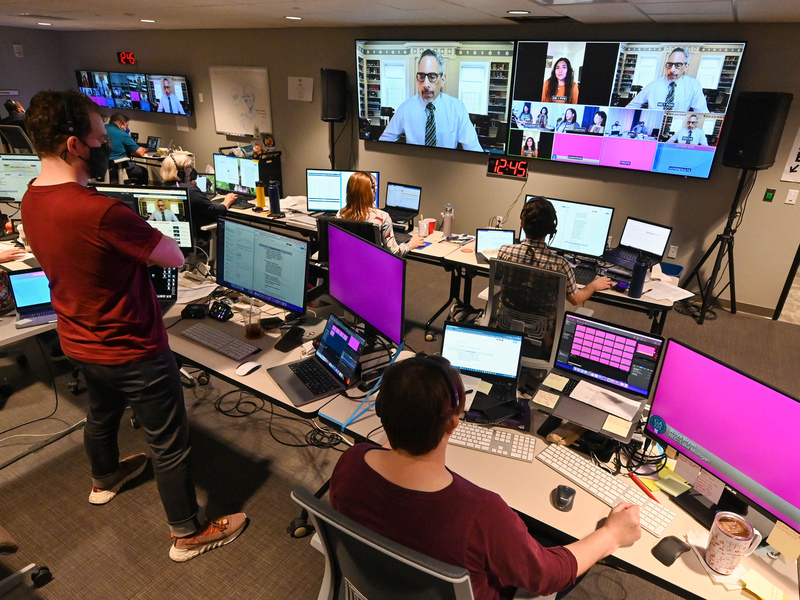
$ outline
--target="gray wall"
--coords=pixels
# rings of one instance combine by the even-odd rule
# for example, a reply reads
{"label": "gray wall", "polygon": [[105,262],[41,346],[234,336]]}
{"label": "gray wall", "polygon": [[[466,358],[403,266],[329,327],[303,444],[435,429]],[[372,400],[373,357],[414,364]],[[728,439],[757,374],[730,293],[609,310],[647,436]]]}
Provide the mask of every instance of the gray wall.
{"label": "gray wall", "polygon": [[[116,63],[116,50],[134,50],[138,71],[186,74],[192,84],[196,110],[188,132],[177,132],[172,115],[133,113],[132,129],[142,136],[158,135],[196,153],[200,166],[210,162],[214,149],[235,142],[214,133],[208,66],[263,66],[268,67],[275,137],[282,156],[285,194],[304,195],[306,167],[327,168],[329,125],[320,120],[320,67],[348,70],[351,97],[355,92],[354,39],[567,39],[618,40],[626,27],[553,24],[474,28],[357,28],[142,32],[41,32],[32,30],[0,28],[3,70],[0,87],[20,87],[23,105],[40,88],[74,85],[73,69],[127,70]],[[423,185],[423,215],[437,216],[448,201],[455,206],[456,230],[468,231],[486,225],[491,216],[509,214],[515,224],[524,193],[538,193],[555,197],[612,205],[617,209],[611,233],[616,241],[627,215],[670,224],[675,228],[671,242],[680,247],[677,262],[691,269],[724,226],[741,172],[721,165],[719,152],[709,180],[683,179],[673,176],[535,161],[526,183],[485,176],[485,157],[467,153],[359,142],[354,121],[335,125],[337,168],[353,167],[380,171],[383,179]],[[767,315],[775,308],[800,240],[800,207],[782,203],[790,186],[779,179],[800,122],[800,100],[792,107],[774,168],[759,172],[742,225],[736,237],[737,301]],[[800,58],[800,49],[793,43],[800,32],[800,24],[704,25],[681,24],[681,40],[748,41],[737,84],[737,91],[783,91],[800,96],[800,79],[788,76]],[[315,90],[312,103],[287,100],[288,76],[314,77]],[[636,39],[672,40],[676,26],[636,26]],[[10,41],[25,43],[26,59],[14,59]],[[778,188],[777,198],[772,204],[761,202],[766,187]],[[53,48],[60,59],[53,62]]]}

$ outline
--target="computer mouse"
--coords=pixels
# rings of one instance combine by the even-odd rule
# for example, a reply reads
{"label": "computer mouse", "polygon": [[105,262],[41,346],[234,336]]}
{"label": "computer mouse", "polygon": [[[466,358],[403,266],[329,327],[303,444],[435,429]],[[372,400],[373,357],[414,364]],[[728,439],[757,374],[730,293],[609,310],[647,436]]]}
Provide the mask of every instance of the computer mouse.
{"label": "computer mouse", "polygon": [[248,361],[243,363],[242,363],[236,368],[235,373],[239,376],[245,376],[250,374],[257,370],[263,366],[259,363],[254,361]]}
{"label": "computer mouse", "polygon": [[560,485],[551,492],[551,501],[554,507],[560,511],[567,512],[572,509],[576,490],[566,485]]}
{"label": "computer mouse", "polygon": [[671,566],[680,555],[692,548],[687,543],[675,536],[667,536],[659,541],[651,550],[654,557],[666,566]]}

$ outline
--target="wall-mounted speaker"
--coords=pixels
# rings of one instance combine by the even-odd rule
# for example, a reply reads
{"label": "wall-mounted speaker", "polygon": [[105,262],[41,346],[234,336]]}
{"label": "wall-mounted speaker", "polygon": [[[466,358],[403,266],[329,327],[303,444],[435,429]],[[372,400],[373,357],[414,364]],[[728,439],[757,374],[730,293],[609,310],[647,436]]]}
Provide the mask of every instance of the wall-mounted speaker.
{"label": "wall-mounted speaker", "polygon": [[347,75],[346,71],[323,68],[321,69],[322,93],[322,120],[328,122],[343,122],[346,117],[346,85]]}
{"label": "wall-mounted speaker", "polygon": [[728,126],[728,137],[722,160],[723,166],[753,170],[761,170],[769,168],[774,164],[782,133],[793,97],[791,93],[769,92],[743,92],[738,95]]}

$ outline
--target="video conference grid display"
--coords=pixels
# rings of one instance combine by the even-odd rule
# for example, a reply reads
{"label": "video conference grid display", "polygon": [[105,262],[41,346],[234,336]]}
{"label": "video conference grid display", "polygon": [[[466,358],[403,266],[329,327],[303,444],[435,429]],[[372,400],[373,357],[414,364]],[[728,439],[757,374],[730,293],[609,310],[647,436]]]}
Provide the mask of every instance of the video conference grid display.
{"label": "video conference grid display", "polygon": [[187,79],[180,75],[162,75],[82,70],[75,70],[79,90],[88,96],[98,105],[111,109],[138,110],[148,112],[161,112],[191,116],[193,107]]}
{"label": "video conference grid display", "polygon": [[555,363],[560,367],[641,396],[647,396],[652,384],[663,343],[662,339],[631,331],[568,313],[565,318]]}
{"label": "video conference grid display", "polygon": [[533,42],[518,42],[509,127],[507,154],[545,160],[553,160],[696,177],[708,177],[722,126],[744,49],[745,43]]}
{"label": "video conference grid display", "polygon": [[219,154],[213,154],[216,192],[221,195],[233,192],[256,196],[256,184],[259,179],[259,163],[258,159],[241,158]]}
{"label": "video conference grid display", "polygon": [[29,182],[39,176],[41,169],[41,160],[35,155],[9,154],[0,154],[0,200],[5,201],[10,198],[14,202],[20,202],[27,189]]}
{"label": "video conference grid display", "polygon": [[[346,192],[349,179],[356,171],[345,171],[321,169],[307,169],[307,207],[309,211],[337,212],[346,206]],[[380,172],[371,172],[376,183],[374,207],[379,207]]]}
{"label": "video conference grid display", "polygon": [[217,283],[274,305],[300,313],[305,312],[305,292],[307,268],[308,245],[306,241],[262,229],[254,225],[221,218],[218,222],[218,254],[219,258]]}
{"label": "video conference grid display", "polygon": [[[719,361],[670,339],[667,345],[647,427],[648,432],[676,449],[698,465],[753,500],[794,530],[800,533],[800,488],[797,484],[800,472],[797,461],[779,459],[793,456],[796,451],[796,430],[800,417],[800,401],[754,379]],[[752,432],[768,432],[769,443],[751,444]]]}
{"label": "video conference grid display", "polygon": [[138,188],[127,186],[107,186],[99,185],[94,188],[99,193],[122,201],[143,218],[153,227],[175,240],[181,248],[192,249],[193,245],[191,233],[191,221],[189,213],[188,190],[184,188]]}

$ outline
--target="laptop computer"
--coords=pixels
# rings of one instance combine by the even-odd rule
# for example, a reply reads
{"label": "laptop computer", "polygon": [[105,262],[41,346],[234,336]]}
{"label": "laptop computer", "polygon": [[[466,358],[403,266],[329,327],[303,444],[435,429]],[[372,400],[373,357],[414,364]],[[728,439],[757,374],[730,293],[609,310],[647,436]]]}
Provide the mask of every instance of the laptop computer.
{"label": "laptop computer", "polygon": [[615,248],[604,253],[603,259],[624,268],[632,270],[640,251],[651,265],[658,263],[662,260],[672,231],[672,227],[627,217],[619,245]]}
{"label": "laptop computer", "polygon": [[330,314],[315,355],[301,360],[268,368],[268,373],[297,408],[320,398],[345,390],[352,383],[365,343],[365,339],[347,326],[336,316]]}
{"label": "laptop computer", "polygon": [[41,267],[7,272],[13,297],[16,304],[17,317],[14,326],[19,329],[39,325],[56,322],[57,318],[51,303],[49,281]]}
{"label": "laptop computer", "polygon": [[[452,366],[464,376],[479,378],[482,382],[481,389],[476,393],[471,406],[471,410],[484,410],[510,402],[516,402],[517,379],[521,358],[524,334],[490,328],[477,325],[447,321],[444,327],[441,355],[449,360]],[[485,393],[482,388],[488,385],[492,386]]]}
{"label": "laptop computer", "polygon": [[149,266],[149,271],[154,289],[161,308],[162,314],[166,312],[177,302],[178,294],[178,268],[172,267],[163,267],[156,265]]}
{"label": "laptop computer", "polygon": [[475,253],[478,264],[488,265],[490,259],[497,258],[498,251],[500,247],[514,243],[515,230],[490,229],[476,229]]}
{"label": "laptop computer", "polygon": [[[541,385],[534,398],[537,408],[585,428],[626,443],[630,440],[636,428],[651,390],[664,344],[665,338],[583,315],[567,312],[564,316],[553,370]],[[545,392],[558,398],[553,406],[539,395]]]}
{"label": "laptop computer", "polygon": [[413,220],[419,213],[421,198],[421,187],[390,182],[387,185],[386,200],[384,210],[391,216],[393,223],[401,224]]}

